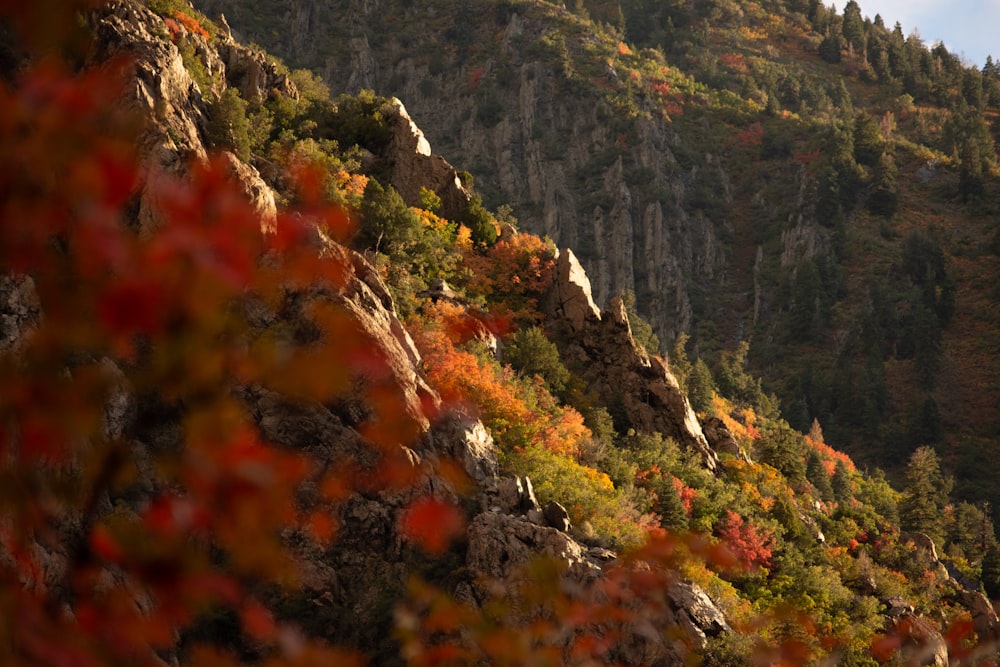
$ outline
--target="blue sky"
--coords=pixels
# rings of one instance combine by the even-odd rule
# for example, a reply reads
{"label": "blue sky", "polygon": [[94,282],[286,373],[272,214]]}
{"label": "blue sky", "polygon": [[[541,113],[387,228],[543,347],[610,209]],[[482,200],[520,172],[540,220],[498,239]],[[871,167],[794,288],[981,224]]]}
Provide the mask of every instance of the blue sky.
{"label": "blue sky", "polygon": [[[916,28],[925,44],[929,46],[940,40],[945,44],[949,51],[963,57],[967,63],[981,68],[987,56],[992,54],[994,61],[1000,59],[1000,0],[856,0],[861,8],[862,15],[873,18],[879,13],[890,30],[898,20],[907,36]],[[843,11],[846,0],[837,0],[836,5],[839,12]]]}

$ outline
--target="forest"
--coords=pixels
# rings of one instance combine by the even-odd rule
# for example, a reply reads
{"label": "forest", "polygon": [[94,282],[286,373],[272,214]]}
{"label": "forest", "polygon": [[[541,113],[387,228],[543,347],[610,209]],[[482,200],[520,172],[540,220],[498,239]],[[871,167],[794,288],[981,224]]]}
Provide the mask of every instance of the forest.
{"label": "forest", "polygon": [[[707,664],[909,664],[930,655],[941,664],[996,664],[1000,626],[990,600],[1000,599],[1000,550],[991,510],[997,480],[970,469],[992,442],[988,430],[952,435],[937,401],[955,352],[961,298],[997,299],[957,282],[961,261],[996,267],[996,239],[962,257],[931,232],[898,219],[914,192],[899,185],[897,161],[936,161],[954,192],[943,203],[986,219],[995,203],[997,163],[988,115],[1000,99],[1000,69],[974,69],[862,16],[852,1],[841,16],[817,3],[577,3],[574,22],[612,36],[619,78],[636,78],[636,88],[604,91],[613,106],[695,122],[694,99],[733,117],[736,151],[768,160],[795,158],[811,174],[817,224],[828,231],[830,255],[770,270],[780,299],[753,339],[730,346],[697,327],[664,343],[643,313],[643,294],[627,291],[604,309],[578,330],[551,303],[572,249],[527,230],[512,207],[477,189],[483,174],[455,172],[463,205],[426,186],[407,202],[399,192],[398,102],[372,90],[337,93],[319,76],[250,47],[240,52],[225,28],[183,1],[76,0],[53,7],[2,2],[0,304],[3,316],[0,346],[0,578],[0,656],[11,665],[440,664],[656,664],[655,659]],[[678,35],[712,44],[721,30],[754,33],[750,14],[775,29],[808,31],[823,63],[852,66],[850,85],[889,85],[910,111],[873,117],[792,74],[719,57],[727,71],[686,73],[634,54],[677,49]],[[559,504],[566,522],[535,527],[537,544],[560,539],[561,553],[538,554],[490,583],[477,568],[478,533],[496,519],[504,479],[531,485],[538,507]],[[643,420],[623,385],[609,388],[594,379],[603,334],[624,343],[602,355],[676,389],[714,450],[709,457]],[[818,353],[815,368],[785,369],[781,393],[760,373],[788,348],[822,348],[857,296],[858,226],[872,223],[889,256],[885,277],[861,276],[865,301],[855,325],[839,329],[837,358]],[[720,615],[712,630],[686,634],[665,592],[680,582],[703,592]],[[235,56],[216,66],[222,48],[244,54],[280,83],[255,96],[237,86]],[[475,474],[467,463],[470,443],[448,439],[446,425],[459,418],[479,423],[489,436]],[[736,200],[720,203],[708,183],[694,183],[690,201],[707,224],[726,224]],[[820,136],[784,136],[789,115],[829,115]],[[350,566],[378,571],[377,585],[352,598]],[[495,3],[498,11],[551,11],[548,3]],[[569,85],[596,85],[579,71],[566,50]],[[874,464],[900,460],[890,477]],[[512,514],[510,526],[535,525]],[[322,415],[324,431],[305,418]]]}

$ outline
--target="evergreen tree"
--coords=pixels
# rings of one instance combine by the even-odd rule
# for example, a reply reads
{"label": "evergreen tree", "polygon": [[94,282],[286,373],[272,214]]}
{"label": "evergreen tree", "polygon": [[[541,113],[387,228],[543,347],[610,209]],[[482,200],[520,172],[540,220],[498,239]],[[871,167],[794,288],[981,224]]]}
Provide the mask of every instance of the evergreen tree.
{"label": "evergreen tree", "polygon": [[982,581],[986,594],[992,599],[1000,598],[1000,547],[995,543],[987,550],[982,563]]}
{"label": "evergreen tree", "polygon": [[672,476],[668,475],[656,487],[657,498],[655,509],[660,518],[660,525],[667,530],[682,531],[688,529],[688,517],[679,493]]}
{"label": "evergreen tree", "polygon": [[562,363],[556,345],[549,340],[539,327],[529,327],[514,334],[503,350],[505,358],[514,369],[527,376],[538,375],[544,380],[553,393],[560,394],[566,389],[566,385],[570,378],[570,373]]}
{"label": "evergreen tree", "polygon": [[834,494],[832,485],[821,458],[814,449],[809,455],[806,466],[806,477],[811,484],[815,487],[821,499],[825,501],[830,501],[834,500]]}
{"label": "evergreen tree", "polygon": [[855,0],[849,0],[846,4],[843,11],[842,34],[849,45],[853,47],[855,53],[863,53],[865,36],[864,25],[860,7]]}
{"label": "evergreen tree", "polygon": [[479,244],[489,246],[495,243],[499,235],[493,218],[484,206],[481,195],[477,193],[472,195],[467,208],[460,216],[458,221],[470,229],[472,240]]}
{"label": "evergreen tree", "polygon": [[660,341],[652,327],[638,312],[636,306],[637,302],[635,292],[626,289],[622,294],[622,300],[626,310],[633,338],[637,343],[643,347],[648,355],[660,355]]}
{"label": "evergreen tree", "polygon": [[838,459],[836,463],[833,475],[831,479],[831,486],[834,498],[841,506],[845,506],[849,504],[853,498],[853,489],[850,472],[844,462]]}
{"label": "evergreen tree", "polygon": [[923,446],[914,451],[910,458],[905,477],[906,481],[900,506],[900,515],[902,526],[905,530],[917,531],[928,535],[939,545],[943,545],[945,534],[945,523],[944,508],[947,503],[952,485],[951,479],[944,476],[941,471],[937,454],[931,447]]}
{"label": "evergreen tree", "polygon": [[689,388],[688,382],[693,368],[692,364],[688,357],[686,350],[686,345],[689,340],[689,336],[682,331],[677,337],[672,347],[668,356],[669,365],[671,370],[683,391],[688,392]]}
{"label": "evergreen tree", "polygon": [[806,463],[802,436],[782,421],[765,431],[755,445],[757,454],[761,462],[771,465],[782,473],[796,487],[806,480]]}
{"label": "evergreen tree", "polygon": [[887,152],[881,154],[877,162],[874,174],[872,190],[868,197],[866,204],[871,212],[889,219],[896,213],[898,205],[897,168],[891,154]]}
{"label": "evergreen tree", "polygon": [[856,115],[853,129],[854,157],[857,162],[864,165],[873,166],[877,164],[885,149],[884,142],[878,121],[870,114],[860,110]]}
{"label": "evergreen tree", "polygon": [[227,88],[218,99],[211,102],[208,107],[209,120],[206,128],[209,141],[213,147],[232,151],[240,159],[246,161],[250,160],[251,144],[247,111],[247,105],[236,88]]}
{"label": "evergreen tree", "polygon": [[397,259],[405,256],[416,242],[422,227],[422,223],[415,213],[409,209],[395,189],[391,187],[385,189],[376,179],[370,179],[364,190],[361,207],[361,220],[358,235],[355,242],[363,248],[371,249]]}
{"label": "evergreen tree", "polygon": [[687,381],[687,389],[688,397],[693,409],[697,412],[708,412],[711,408],[711,398],[716,389],[712,374],[706,363],[699,357],[693,365]]}
{"label": "evergreen tree", "polygon": [[971,563],[980,563],[989,551],[996,543],[993,524],[987,512],[983,508],[967,502],[961,502],[954,507],[952,520],[948,526],[948,540],[950,544],[958,547],[965,558]]}

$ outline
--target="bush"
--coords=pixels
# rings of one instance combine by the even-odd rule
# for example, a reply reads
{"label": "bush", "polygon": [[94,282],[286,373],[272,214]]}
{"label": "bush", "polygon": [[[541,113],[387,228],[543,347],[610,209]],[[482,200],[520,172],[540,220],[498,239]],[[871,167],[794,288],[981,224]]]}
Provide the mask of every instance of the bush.
{"label": "bush", "polygon": [[528,376],[537,375],[544,379],[550,391],[559,394],[564,391],[570,378],[570,373],[560,360],[558,349],[537,326],[517,331],[511,338],[504,349],[505,358],[515,370]]}
{"label": "bush", "polygon": [[559,502],[566,508],[574,525],[580,529],[589,523],[598,537],[615,546],[636,546],[642,542],[646,529],[652,527],[652,518],[641,515],[625,495],[615,489],[608,475],[575,462],[571,459],[534,446],[530,446],[511,455],[508,460],[508,467],[514,474],[530,477],[539,501],[543,505],[549,501]]}
{"label": "bush", "polygon": [[207,127],[208,140],[212,147],[229,150],[236,154],[242,161],[249,161],[251,154],[251,141],[249,133],[250,128],[247,113],[247,105],[235,88],[226,88],[219,98],[209,104],[209,119]]}

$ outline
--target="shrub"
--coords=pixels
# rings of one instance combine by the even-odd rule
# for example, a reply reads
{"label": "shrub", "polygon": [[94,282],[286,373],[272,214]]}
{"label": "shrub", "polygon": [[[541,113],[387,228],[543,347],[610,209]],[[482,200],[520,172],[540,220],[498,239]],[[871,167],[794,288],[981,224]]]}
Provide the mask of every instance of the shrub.
{"label": "shrub", "polygon": [[560,360],[558,349],[538,327],[531,327],[517,331],[507,343],[504,349],[505,358],[515,370],[528,376],[537,375],[544,379],[549,389],[556,394],[563,392],[570,378],[570,373]]}
{"label": "shrub", "polygon": [[247,112],[247,105],[235,88],[226,88],[220,97],[209,104],[209,119],[207,129],[208,140],[212,147],[230,150],[244,161],[249,161],[251,153],[251,141],[249,133],[250,127]]}

